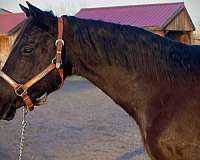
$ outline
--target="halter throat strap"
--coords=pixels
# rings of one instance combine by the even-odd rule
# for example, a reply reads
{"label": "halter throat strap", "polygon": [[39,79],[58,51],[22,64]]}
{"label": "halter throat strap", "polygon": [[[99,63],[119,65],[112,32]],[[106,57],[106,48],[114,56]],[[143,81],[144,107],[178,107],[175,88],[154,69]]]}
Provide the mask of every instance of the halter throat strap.
{"label": "halter throat strap", "polygon": [[63,23],[63,19],[60,17],[58,17],[58,38],[55,43],[56,47],[56,52],[55,57],[52,61],[52,63],[48,65],[46,69],[45,69],[37,75],[35,76],[30,80],[23,84],[18,83],[12,78],[0,70],[0,77],[4,79],[14,90],[16,95],[22,98],[26,107],[30,110],[30,111],[34,109],[34,105],[30,97],[27,92],[27,90],[35,84],[42,79],[47,75],[53,70],[56,69],[61,79],[61,83],[59,87],[59,88],[63,86],[64,82],[64,80],[62,64],[61,56],[62,52],[62,47],[64,46],[64,42],[62,38],[63,34],[63,28],[64,24]]}

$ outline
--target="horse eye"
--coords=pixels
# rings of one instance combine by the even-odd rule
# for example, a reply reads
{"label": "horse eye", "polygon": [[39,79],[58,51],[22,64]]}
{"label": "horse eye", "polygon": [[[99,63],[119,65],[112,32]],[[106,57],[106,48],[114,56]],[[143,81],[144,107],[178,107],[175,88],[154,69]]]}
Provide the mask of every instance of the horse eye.
{"label": "horse eye", "polygon": [[23,53],[27,54],[31,54],[33,52],[33,48],[27,47],[25,47]]}
{"label": "horse eye", "polygon": [[26,47],[25,49],[24,47],[24,52],[27,53],[29,53],[33,51],[33,48],[30,48]]}

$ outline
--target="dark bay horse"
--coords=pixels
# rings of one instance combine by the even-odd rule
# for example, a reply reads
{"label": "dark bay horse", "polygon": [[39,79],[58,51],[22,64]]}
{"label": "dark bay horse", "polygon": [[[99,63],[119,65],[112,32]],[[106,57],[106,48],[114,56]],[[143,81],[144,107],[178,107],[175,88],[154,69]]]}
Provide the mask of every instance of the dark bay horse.
{"label": "dark bay horse", "polygon": [[[140,129],[145,148],[152,160],[200,160],[200,58],[200,46],[194,46],[186,45],[163,38],[141,29],[135,27],[118,25],[99,21],[85,20],[67,16],[62,16],[64,23],[64,31],[63,38],[65,42],[63,50],[62,59],[64,71],[64,77],[75,75],[83,76],[93,83],[103,91],[135,119]],[[23,24],[20,32],[15,42],[11,53],[2,71],[18,82],[23,83],[30,79],[46,68],[54,56],[56,48],[54,44],[57,38],[57,18],[52,13],[42,11],[28,3],[29,9],[21,6],[28,18]],[[0,119],[13,120],[16,109],[24,105],[22,99],[16,96],[13,91],[12,87],[2,79],[0,79]],[[55,91],[61,80],[56,71],[52,71],[51,73],[29,89],[28,92],[33,102],[47,91],[48,94]]]}

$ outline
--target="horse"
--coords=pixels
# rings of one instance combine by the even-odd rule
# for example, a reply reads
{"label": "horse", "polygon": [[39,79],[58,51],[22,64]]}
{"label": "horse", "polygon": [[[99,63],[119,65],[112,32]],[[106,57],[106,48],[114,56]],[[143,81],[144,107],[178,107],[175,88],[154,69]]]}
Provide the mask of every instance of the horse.
{"label": "horse", "polygon": [[[62,66],[64,73],[64,78],[74,75],[78,75],[84,77],[97,86],[134,119],[139,127],[145,149],[149,156],[153,160],[200,160],[200,154],[200,82],[200,46],[182,44],[159,36],[137,27],[116,24],[100,21],[80,19],[72,16],[62,15],[64,25],[63,32],[64,45],[62,49]],[[20,5],[27,17],[20,30],[7,61],[2,70],[6,74],[16,81],[23,84],[46,68],[51,61],[55,56],[56,47],[54,44],[57,38],[58,32],[58,18],[48,11],[43,11],[27,2],[28,8]],[[24,101],[14,93],[13,89],[4,79],[0,78],[0,118],[6,120],[10,120],[14,118],[16,110],[24,105]],[[50,73],[27,90],[29,97],[35,106],[37,99],[45,93],[49,94],[56,90],[62,81],[55,68]]]}

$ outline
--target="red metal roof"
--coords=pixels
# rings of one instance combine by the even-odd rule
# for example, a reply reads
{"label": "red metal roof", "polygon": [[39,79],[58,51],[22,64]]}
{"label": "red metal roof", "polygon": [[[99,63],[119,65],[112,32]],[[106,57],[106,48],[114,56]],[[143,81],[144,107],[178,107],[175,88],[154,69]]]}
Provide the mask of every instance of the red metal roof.
{"label": "red metal roof", "polygon": [[85,8],[80,10],[76,15],[76,17],[86,19],[101,20],[107,22],[111,22],[126,25],[136,26],[139,27],[156,26],[160,27],[162,26],[174,16],[185,7],[183,2],[179,3],[173,3],[153,4],[140,5],[122,6],[111,7],[95,8]]}
{"label": "red metal roof", "polygon": [[11,13],[11,12],[2,8],[0,8],[0,14],[5,13]]}
{"label": "red metal roof", "polygon": [[4,14],[0,14],[0,33],[6,33],[16,26],[18,24],[23,21],[26,17],[25,14],[21,13],[2,13]]}

